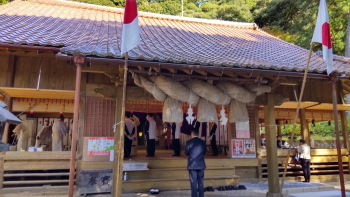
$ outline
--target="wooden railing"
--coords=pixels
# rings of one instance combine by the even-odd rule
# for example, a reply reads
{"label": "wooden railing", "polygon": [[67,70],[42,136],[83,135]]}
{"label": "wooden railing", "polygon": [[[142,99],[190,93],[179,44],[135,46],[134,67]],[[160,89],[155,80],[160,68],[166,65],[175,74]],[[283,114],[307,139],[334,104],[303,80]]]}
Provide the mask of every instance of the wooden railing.
{"label": "wooden railing", "polygon": [[68,185],[70,152],[15,152],[10,151],[8,152],[1,152],[0,155],[0,188],[37,186],[50,185]]}
{"label": "wooden railing", "polygon": [[[310,164],[311,174],[318,175],[324,175],[337,174],[339,173],[339,169],[337,153],[337,149],[311,149],[311,159]],[[296,153],[296,149],[292,150],[289,156],[289,160],[288,164],[285,163],[285,161],[288,151],[287,149],[279,149],[277,153],[278,158],[279,173],[282,177],[285,166],[288,165],[287,168],[286,176],[302,176],[303,172],[300,163],[295,160],[294,157]],[[264,179],[268,176],[267,167],[266,150],[261,150],[260,156],[261,160],[261,174]],[[343,169],[345,173],[349,173],[349,162],[348,153],[347,149],[341,149]]]}

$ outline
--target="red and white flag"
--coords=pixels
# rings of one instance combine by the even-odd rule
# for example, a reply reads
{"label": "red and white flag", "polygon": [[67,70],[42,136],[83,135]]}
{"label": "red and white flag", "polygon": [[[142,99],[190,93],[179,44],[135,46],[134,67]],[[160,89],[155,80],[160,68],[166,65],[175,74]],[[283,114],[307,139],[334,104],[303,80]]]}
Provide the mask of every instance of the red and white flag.
{"label": "red and white flag", "polygon": [[123,54],[129,51],[135,47],[140,44],[140,36],[138,22],[138,15],[137,4],[136,0],[126,0],[124,12],[124,17],[122,35],[121,54]]}
{"label": "red and white flag", "polygon": [[328,12],[326,2],[325,0],[320,0],[320,2],[317,20],[312,40],[311,42],[315,42],[320,43],[322,44],[323,58],[325,61],[327,65],[327,74],[329,75],[333,70],[333,57],[332,44],[330,30],[330,26]]}

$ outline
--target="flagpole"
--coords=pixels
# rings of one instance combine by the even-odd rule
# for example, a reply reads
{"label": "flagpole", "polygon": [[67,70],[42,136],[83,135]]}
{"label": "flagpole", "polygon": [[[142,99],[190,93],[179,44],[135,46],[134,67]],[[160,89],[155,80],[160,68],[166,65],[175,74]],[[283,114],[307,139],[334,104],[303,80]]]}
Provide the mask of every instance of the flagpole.
{"label": "flagpole", "polygon": [[[294,119],[292,131],[289,143],[290,144],[294,137],[294,135],[296,128],[297,121],[299,114],[300,107],[304,91],[305,87],[306,79],[307,79],[308,69],[310,64],[311,54],[312,56],[313,43],[310,44],[310,49],[307,63],[306,67],[304,71],[304,75],[302,83],[302,85],[300,93],[299,98],[297,101],[297,107],[295,117]],[[281,183],[280,187],[280,191],[282,194],[282,191],[284,184],[286,174],[288,165],[289,163],[290,154],[291,150],[291,146],[288,147],[288,152],[285,161],[285,165]]]}
{"label": "flagpole", "polygon": [[[112,197],[118,197],[122,196],[122,184],[123,170],[124,148],[124,133],[125,125],[124,120],[125,116],[125,112],[126,90],[127,79],[128,65],[128,52],[126,52],[125,55],[124,73],[123,82],[122,97],[121,108],[120,113],[121,113],[119,125],[119,133],[118,131],[117,133],[115,129],[114,150],[114,158],[113,179],[113,188]],[[117,99],[120,99],[119,98],[118,94],[120,94],[119,89],[118,87],[117,92]],[[117,104],[116,109],[118,111],[119,111],[118,106]],[[116,101],[118,104],[118,100]]]}
{"label": "flagpole", "polygon": [[331,73],[330,75],[330,79],[332,87],[332,95],[333,107],[334,125],[336,137],[336,144],[338,160],[339,171],[339,175],[341,190],[342,197],[346,197],[345,192],[344,178],[343,169],[342,157],[341,153],[340,140],[339,128],[338,121],[337,99],[336,88],[336,82],[338,81],[338,77],[339,77],[337,73]]}

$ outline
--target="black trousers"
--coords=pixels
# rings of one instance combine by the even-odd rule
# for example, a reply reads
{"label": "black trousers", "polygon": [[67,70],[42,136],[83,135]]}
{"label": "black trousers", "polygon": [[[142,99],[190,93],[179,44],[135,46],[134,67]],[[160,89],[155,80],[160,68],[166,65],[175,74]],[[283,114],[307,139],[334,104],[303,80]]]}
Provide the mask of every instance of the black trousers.
{"label": "black trousers", "polygon": [[124,136],[124,157],[130,157],[131,152],[132,140],[131,140],[126,136]]}
{"label": "black trousers", "polygon": [[191,187],[191,197],[204,197],[204,169],[200,169],[202,170],[189,170],[189,175]]}
{"label": "black trousers", "polygon": [[180,154],[180,140],[178,139],[172,139],[172,144],[174,152],[174,155],[179,156]]}
{"label": "black trousers", "polygon": [[310,159],[303,159],[301,158],[300,160],[303,172],[303,173],[305,180],[306,181],[310,181]]}
{"label": "black trousers", "polygon": [[147,144],[147,152],[148,154],[146,155],[150,156],[154,156],[155,154],[155,139],[148,139]]}
{"label": "black trousers", "polygon": [[212,138],[211,142],[211,146],[213,153],[213,155],[218,155],[218,148],[216,144],[216,139],[215,134]]}

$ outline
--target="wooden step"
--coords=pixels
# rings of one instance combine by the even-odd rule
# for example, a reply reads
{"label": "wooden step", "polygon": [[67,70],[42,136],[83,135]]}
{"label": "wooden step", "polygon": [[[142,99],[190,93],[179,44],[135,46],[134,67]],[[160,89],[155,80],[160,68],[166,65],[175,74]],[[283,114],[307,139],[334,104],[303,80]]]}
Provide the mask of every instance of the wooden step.
{"label": "wooden step", "polygon": [[[340,166],[338,165],[312,165],[310,166],[311,170],[313,168],[319,169],[320,168],[337,168]],[[296,169],[301,168],[301,165],[296,165],[292,164],[288,166],[287,169]],[[280,166],[277,168],[281,169],[284,169],[284,166]],[[347,165],[343,165],[344,168],[346,168],[349,166]],[[267,167],[262,167],[262,169],[267,170]]]}
{"label": "wooden step", "polygon": [[[182,159],[178,158],[180,159],[157,159],[151,160],[153,159],[143,160],[127,160],[123,162],[126,163],[132,163],[136,162],[143,163],[148,163],[148,168],[152,169],[159,168],[164,168],[165,166],[169,168],[174,168],[181,167],[186,168],[188,162],[186,157],[186,159]],[[205,159],[206,166],[211,166],[215,167],[215,166],[219,167],[228,166],[235,166],[235,160],[233,159]],[[250,166],[249,163],[255,163],[249,161],[254,161],[256,160],[246,159],[247,165],[248,166]],[[85,168],[88,169],[94,169],[92,168]]]}
{"label": "wooden step", "polygon": [[[27,193],[25,194],[32,193],[36,193],[34,194],[43,193],[57,194],[62,194],[62,196],[67,196],[68,186],[32,186],[28,187],[18,187],[4,188],[0,190],[1,195],[12,194],[16,194]],[[31,195],[16,195],[19,196],[33,196]]]}
{"label": "wooden step", "polygon": [[[188,171],[187,169],[182,167],[183,168],[162,168],[150,169],[146,171],[142,171],[128,172],[129,178],[129,180],[157,179],[178,178],[188,178],[189,176]],[[229,167],[206,167],[208,168],[204,171],[205,173],[205,177],[208,176],[228,176],[235,175],[235,167],[231,167],[227,166]]]}
{"label": "wooden step", "polygon": [[36,180],[20,181],[5,181],[4,180],[3,185],[22,185],[37,184],[41,184],[45,185],[50,184],[63,183],[67,183],[70,181],[67,179],[63,180]]}
{"label": "wooden step", "polygon": [[[335,173],[340,171],[338,170],[311,170],[311,175],[313,174],[328,173]],[[301,174],[303,173],[301,169],[298,171],[287,171],[286,174]],[[268,175],[268,172],[263,172],[262,175]],[[344,173],[350,172],[348,171],[350,170],[345,170],[344,168]],[[284,174],[282,173],[284,172],[279,172],[280,175]]]}
{"label": "wooden step", "polygon": [[4,177],[39,177],[56,176],[69,176],[69,172],[66,172],[62,173],[9,173],[4,174]]}
{"label": "wooden step", "polygon": [[[173,179],[175,178],[163,179],[157,179],[137,180],[133,180],[123,181],[122,188],[123,188],[123,192],[127,193],[134,192],[147,192],[152,188],[156,188],[162,191],[167,190],[171,190],[190,189],[190,184],[188,176],[187,178],[179,178]],[[205,176],[204,185],[205,187],[210,186],[215,187],[229,185],[238,185],[239,183],[239,177],[235,175],[231,175],[233,176]]]}

